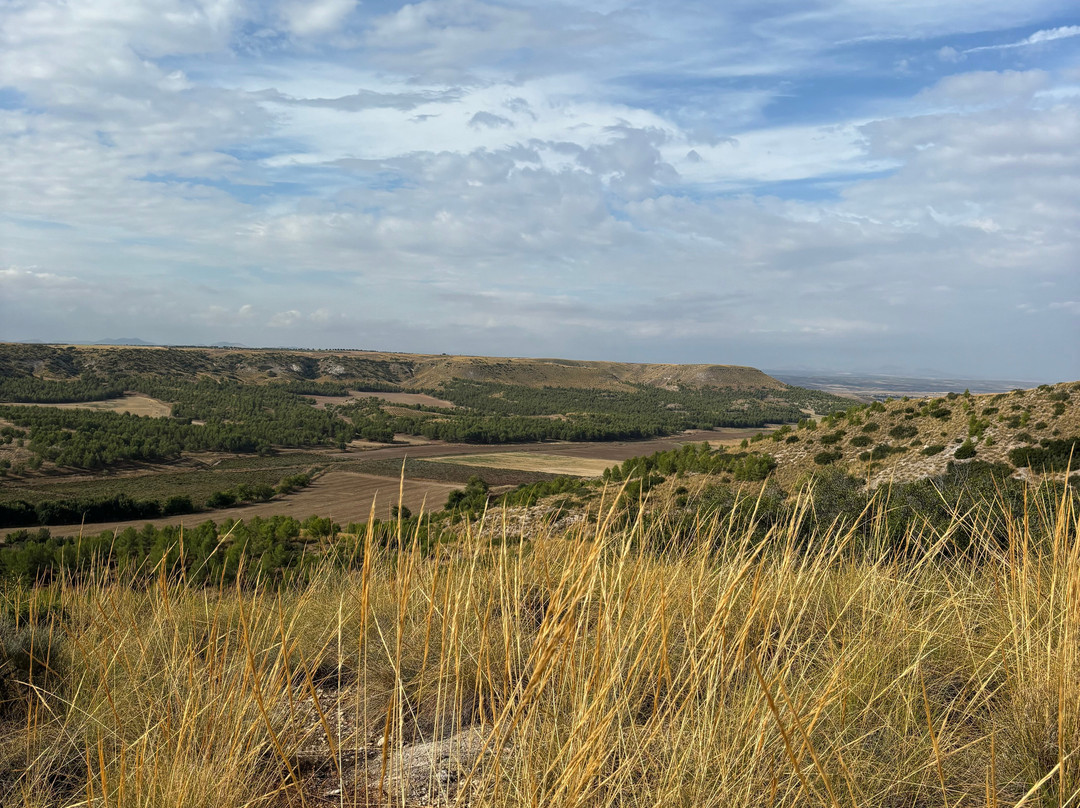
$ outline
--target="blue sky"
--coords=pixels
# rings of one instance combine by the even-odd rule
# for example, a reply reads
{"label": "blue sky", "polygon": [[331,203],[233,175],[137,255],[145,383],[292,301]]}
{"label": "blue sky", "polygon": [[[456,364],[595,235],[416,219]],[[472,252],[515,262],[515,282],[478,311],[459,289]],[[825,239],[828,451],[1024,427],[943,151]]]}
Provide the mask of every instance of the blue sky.
{"label": "blue sky", "polygon": [[133,336],[156,342],[375,348],[410,351],[749,364],[766,367],[922,372],[1043,380],[1080,379],[1080,15],[1071,0],[708,2],[417,2],[182,0],[9,0],[0,14],[0,339],[83,341]]}

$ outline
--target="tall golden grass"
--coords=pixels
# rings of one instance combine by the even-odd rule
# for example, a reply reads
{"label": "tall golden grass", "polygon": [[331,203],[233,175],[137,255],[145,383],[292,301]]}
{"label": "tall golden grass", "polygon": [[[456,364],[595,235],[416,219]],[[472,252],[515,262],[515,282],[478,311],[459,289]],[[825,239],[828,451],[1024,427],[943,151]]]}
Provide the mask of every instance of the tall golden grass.
{"label": "tall golden grass", "polygon": [[47,592],[13,586],[3,593],[29,655],[0,734],[0,800],[10,806],[207,806],[462,804],[474,806],[1080,806],[1080,554],[1078,515],[1067,497],[1007,522],[1007,550],[991,538],[959,557],[949,551],[951,531],[989,522],[990,512],[957,513],[948,531],[911,537],[920,555],[867,551],[842,524],[802,541],[797,517],[761,537],[703,518],[690,546],[665,546],[659,520],[585,522],[565,532],[544,531],[523,544],[493,543],[473,532],[427,556],[407,540],[390,553],[361,536],[362,568],[348,573],[327,565],[307,584],[282,589],[192,588],[162,571],[155,584],[138,588],[109,577],[54,583]]}

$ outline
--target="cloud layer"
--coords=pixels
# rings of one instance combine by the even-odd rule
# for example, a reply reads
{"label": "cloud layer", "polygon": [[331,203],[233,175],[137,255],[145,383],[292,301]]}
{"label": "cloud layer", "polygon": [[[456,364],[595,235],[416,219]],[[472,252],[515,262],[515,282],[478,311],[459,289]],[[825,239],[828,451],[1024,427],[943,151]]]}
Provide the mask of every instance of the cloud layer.
{"label": "cloud layer", "polygon": [[349,0],[255,4],[234,0],[17,0],[0,9],[0,339],[85,340],[117,335],[180,343],[212,342],[735,363],[844,369],[899,368],[1052,380],[1079,376],[1080,316],[1080,61],[1068,2],[823,2],[762,7],[757,3],[573,4],[428,0],[407,5]]}

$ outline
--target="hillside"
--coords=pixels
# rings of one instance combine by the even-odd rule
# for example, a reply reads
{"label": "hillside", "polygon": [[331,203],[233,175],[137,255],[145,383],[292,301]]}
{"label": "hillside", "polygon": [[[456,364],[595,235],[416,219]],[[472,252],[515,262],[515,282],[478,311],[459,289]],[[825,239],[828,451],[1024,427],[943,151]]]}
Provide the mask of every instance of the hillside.
{"label": "hillside", "polygon": [[[976,460],[1010,465],[1019,479],[1033,474],[1028,466],[1015,462],[1026,454],[1057,450],[1059,471],[1068,463],[1068,443],[1080,435],[1080,382],[1051,385],[1008,393],[973,395],[950,394],[939,398],[902,399],[858,405],[815,422],[805,421],[795,428],[784,428],[772,434],[766,443],[777,462],[778,480],[791,483],[807,473],[831,465],[868,480],[871,487],[888,482],[904,482],[943,474],[951,462]],[[1074,470],[1080,463],[1079,457],[1071,463]]]}
{"label": "hillside", "polygon": [[258,383],[276,380],[331,382],[367,386],[434,389],[457,380],[487,382],[534,387],[557,387],[624,391],[641,384],[667,389],[702,388],[781,390],[788,386],[754,368],[728,365],[635,364],[599,361],[408,354],[361,351],[291,351],[271,349],[171,348],[120,346],[57,346],[30,344],[4,344],[0,346],[0,378],[34,375],[47,379],[68,380],[87,375],[172,375],[222,378]]}

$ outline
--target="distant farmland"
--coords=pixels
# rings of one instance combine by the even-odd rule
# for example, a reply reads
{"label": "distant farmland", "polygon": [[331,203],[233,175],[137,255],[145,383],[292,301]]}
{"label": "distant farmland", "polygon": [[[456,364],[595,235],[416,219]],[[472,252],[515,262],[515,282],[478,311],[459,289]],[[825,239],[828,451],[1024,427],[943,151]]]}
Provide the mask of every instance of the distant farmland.
{"label": "distant farmland", "polygon": [[24,404],[20,406],[37,406],[64,409],[80,409],[126,413],[143,416],[158,417],[168,417],[171,413],[171,404],[160,400],[136,393],[130,393],[118,398],[97,401],[64,403],[44,403]]}
{"label": "distant farmland", "polygon": [[497,452],[499,453],[463,455],[430,458],[430,462],[436,462],[460,465],[521,470],[552,474],[585,477],[596,477],[601,475],[605,469],[612,465],[612,461],[600,458],[576,457],[535,452]]}

